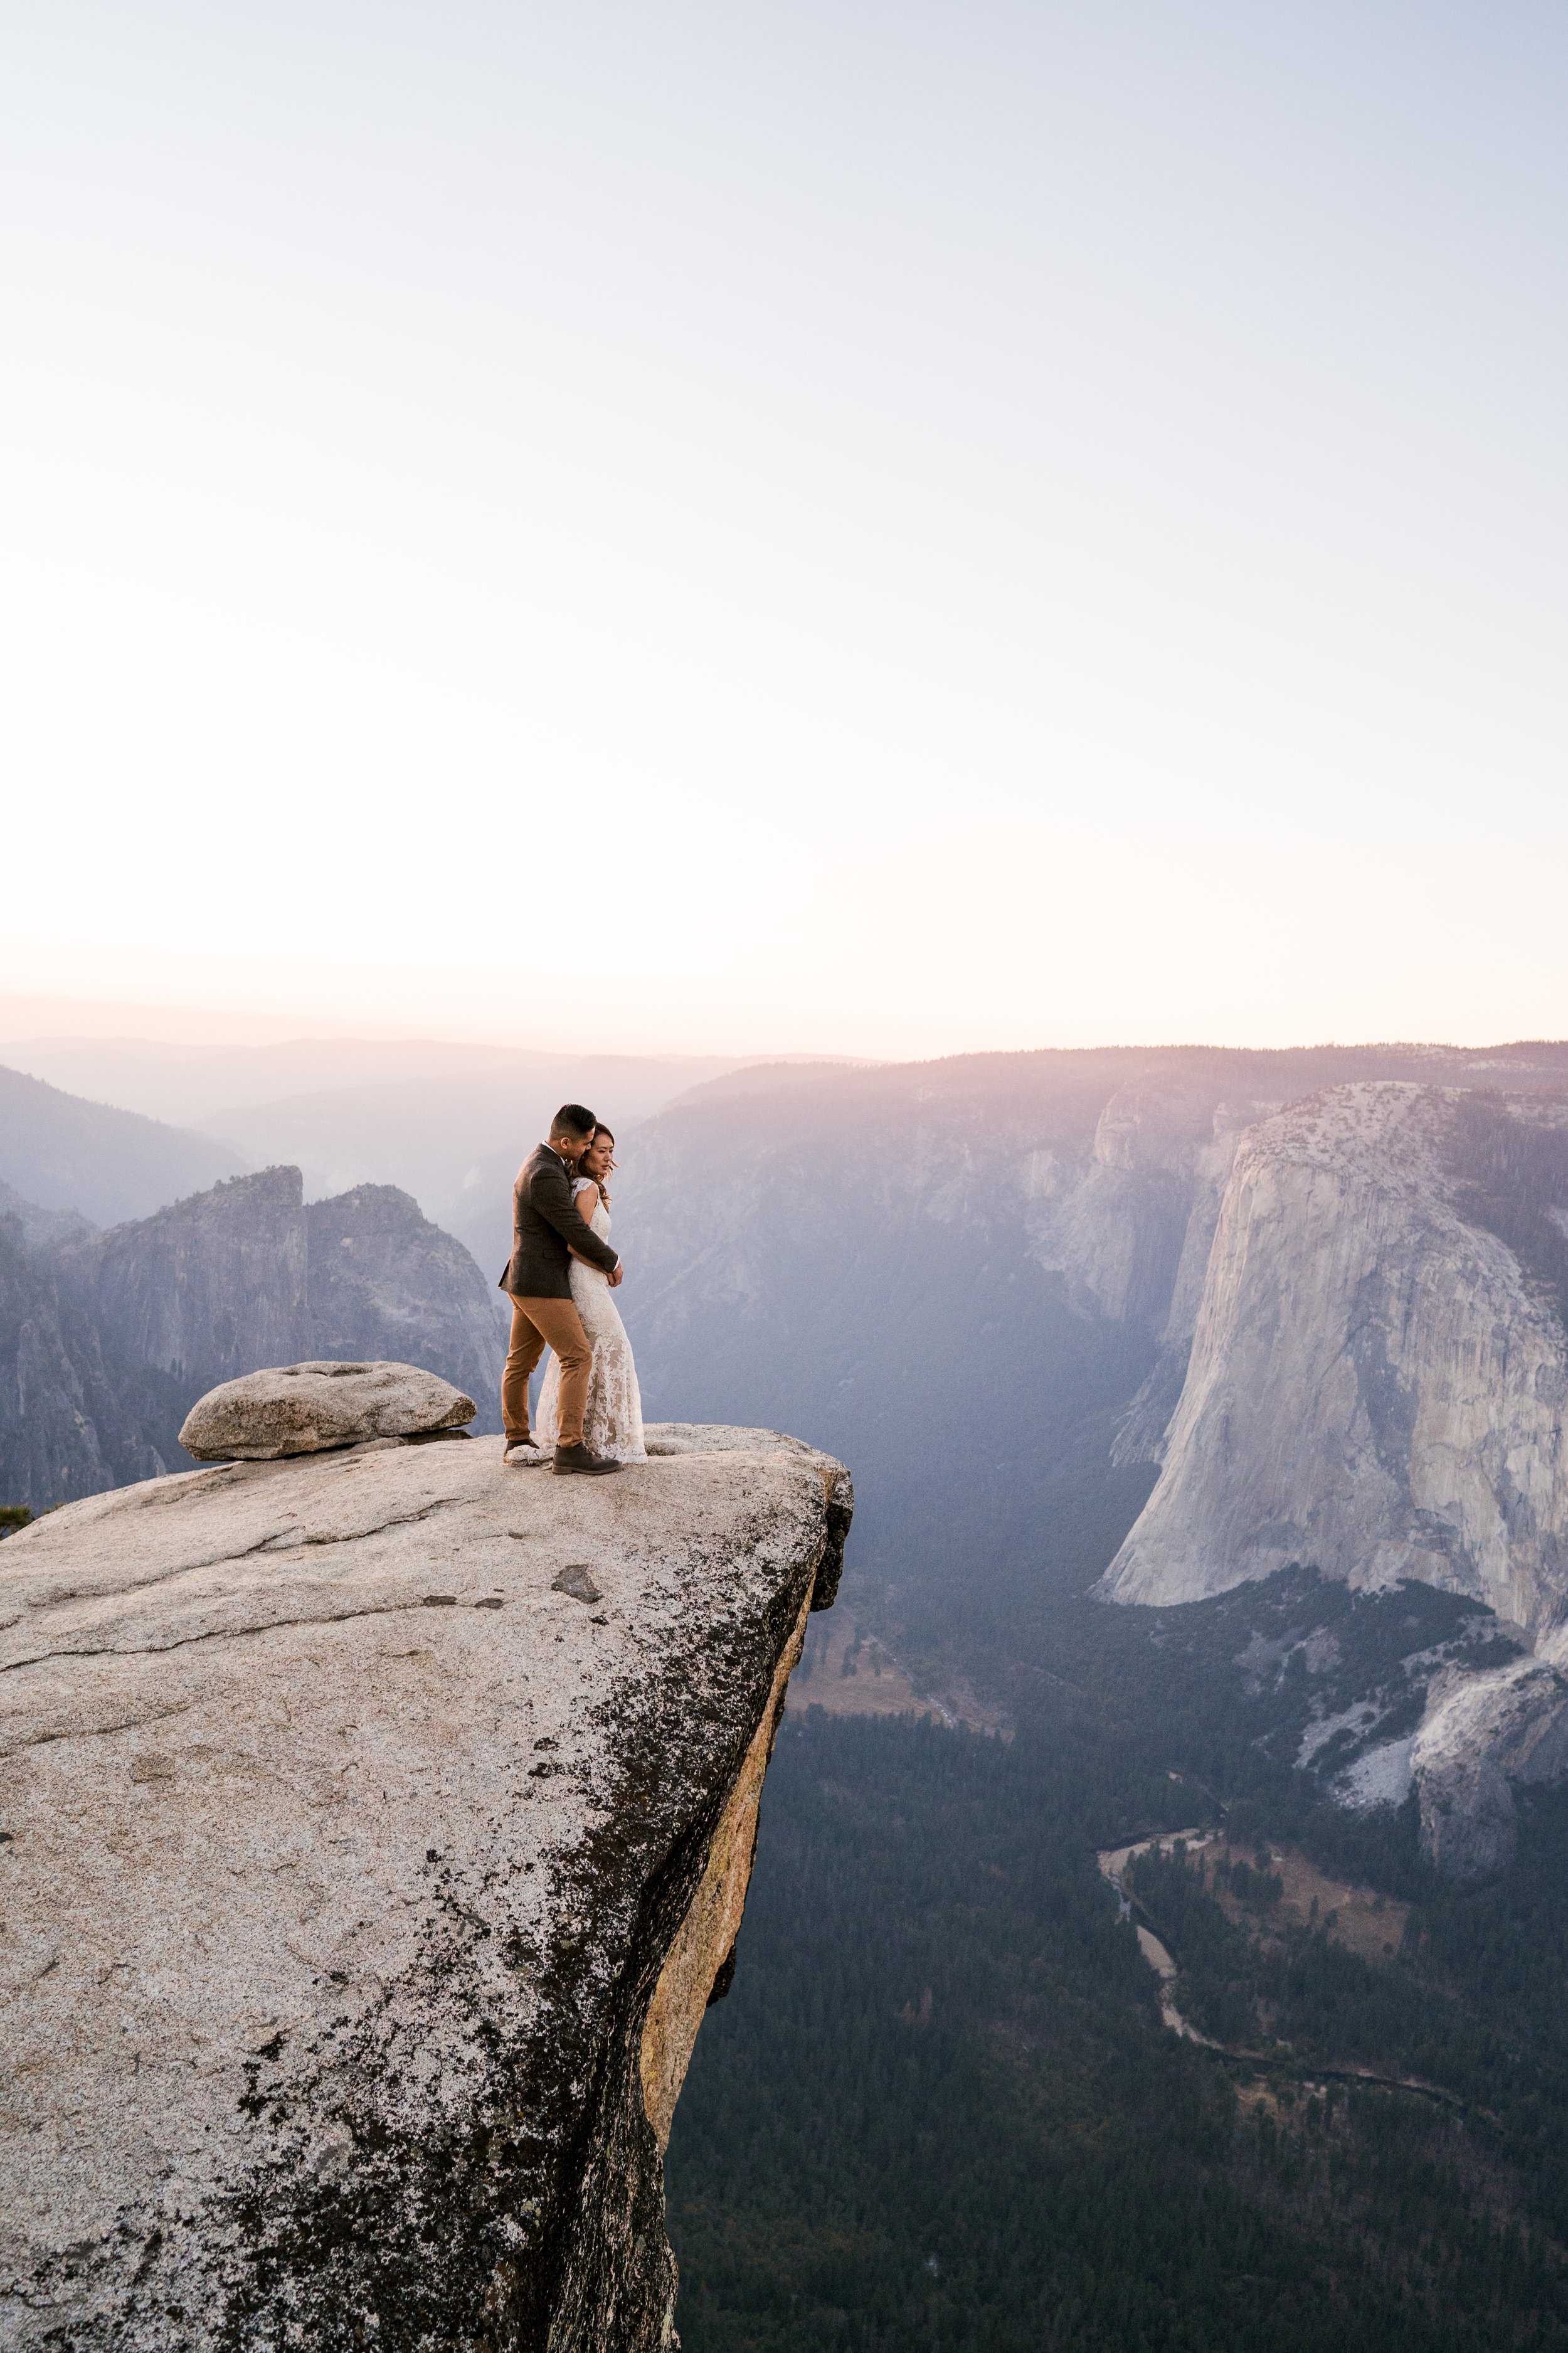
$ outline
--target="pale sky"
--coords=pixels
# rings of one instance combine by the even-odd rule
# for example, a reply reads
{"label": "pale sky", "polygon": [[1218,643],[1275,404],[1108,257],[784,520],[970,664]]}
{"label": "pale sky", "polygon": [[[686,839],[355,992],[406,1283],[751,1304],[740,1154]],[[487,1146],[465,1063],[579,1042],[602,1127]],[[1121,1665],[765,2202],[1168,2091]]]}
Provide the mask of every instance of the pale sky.
{"label": "pale sky", "polygon": [[574,1048],[904,1054],[1117,1040],[1513,1038],[1567,1034],[1568,722],[1563,690],[1568,563],[1568,12],[1552,4],[940,0],[539,5],[521,0],[14,3],[0,12],[0,581],[5,880],[0,988]]}

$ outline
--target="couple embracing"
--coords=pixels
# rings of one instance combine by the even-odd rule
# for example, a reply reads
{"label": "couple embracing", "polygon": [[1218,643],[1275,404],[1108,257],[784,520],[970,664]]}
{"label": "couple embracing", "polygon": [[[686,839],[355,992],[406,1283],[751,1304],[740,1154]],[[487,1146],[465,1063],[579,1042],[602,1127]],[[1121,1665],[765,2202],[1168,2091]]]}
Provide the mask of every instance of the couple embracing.
{"label": "couple embracing", "polygon": [[[609,1245],[608,1176],[614,1166],[614,1136],[585,1107],[568,1103],[554,1116],[548,1142],[538,1146],[522,1166],[513,1189],[513,1250],[499,1283],[512,1302],[511,1332],[501,1391],[506,1464],[516,1467],[552,1461],[556,1474],[604,1475],[646,1459],[639,1391],[629,1341],[611,1292],[623,1281],[620,1261]],[[547,1347],[553,1353],[531,1429],[529,1393],[530,1377]]]}

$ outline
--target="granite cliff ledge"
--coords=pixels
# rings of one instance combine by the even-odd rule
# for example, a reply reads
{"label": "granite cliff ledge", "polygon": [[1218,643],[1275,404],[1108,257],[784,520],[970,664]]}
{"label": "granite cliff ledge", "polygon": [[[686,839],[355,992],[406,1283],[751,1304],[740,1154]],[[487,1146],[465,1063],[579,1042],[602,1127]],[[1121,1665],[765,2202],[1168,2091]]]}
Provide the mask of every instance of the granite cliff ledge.
{"label": "granite cliff ledge", "polygon": [[648,1432],[657,1458],[603,1482],[502,1469],[500,1441],[376,1441],[339,1453],[216,1467],[69,1504],[9,1541],[0,1559],[0,1867],[7,1881],[0,1987],[9,2087],[0,2124],[5,2242],[0,2345],[140,2353],[359,2348],[632,2352],[673,2344],[674,2264],[663,2227],[662,2148],[703,2008],[730,1963],[750,1869],[762,1776],[809,1609],[831,1605],[853,1498],[842,1465],[773,1432],[669,1426]]}

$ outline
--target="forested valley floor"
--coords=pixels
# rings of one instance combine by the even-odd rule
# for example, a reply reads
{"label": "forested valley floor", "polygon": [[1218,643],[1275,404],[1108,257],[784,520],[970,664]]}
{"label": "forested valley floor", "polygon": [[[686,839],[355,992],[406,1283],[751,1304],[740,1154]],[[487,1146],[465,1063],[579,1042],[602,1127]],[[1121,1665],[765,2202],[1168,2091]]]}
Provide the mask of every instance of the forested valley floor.
{"label": "forested valley floor", "polygon": [[[792,1715],[779,1736],[732,1992],[707,2017],[676,2121],[668,2168],[669,2228],[683,2274],[678,2322],[687,2353],[1417,2353],[1568,2346],[1568,1797],[1538,1799],[1510,1872],[1471,1891],[1441,1881],[1419,1861],[1413,1809],[1354,1818],[1331,1808],[1293,1761],[1309,1704],[1300,1630],[1331,1625],[1341,1679],[1362,1688],[1416,1647],[1447,1655],[1477,1639],[1475,1608],[1419,1587],[1360,1599],[1300,1571],[1182,1610],[1107,1609],[1065,1572],[1036,1602],[1011,1741],[907,1718]],[[1365,1896],[1362,1922],[1387,1915],[1389,1940],[1349,1949],[1331,1917],[1288,1918],[1270,1857],[1288,1852]],[[1125,1874],[1137,1919],[1124,1917],[1095,1851],[1224,1817],[1224,1846],[1142,1859]],[[1175,1957],[1182,2012],[1225,2051],[1183,2041],[1161,2024],[1156,1981],[1135,1940],[1141,1919]],[[1241,1672],[1241,1654],[1278,1661],[1263,1677]]]}

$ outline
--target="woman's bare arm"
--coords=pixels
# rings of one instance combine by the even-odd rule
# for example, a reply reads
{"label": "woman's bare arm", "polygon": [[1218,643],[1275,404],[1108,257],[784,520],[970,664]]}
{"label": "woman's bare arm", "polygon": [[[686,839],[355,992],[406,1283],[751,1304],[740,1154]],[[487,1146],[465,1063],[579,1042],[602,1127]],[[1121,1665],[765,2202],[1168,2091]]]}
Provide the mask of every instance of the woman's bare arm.
{"label": "woman's bare arm", "polygon": [[[593,1217],[600,1202],[597,1186],[589,1181],[585,1184],[574,1178],[573,1198],[574,1203],[584,1223],[591,1226]],[[583,1251],[569,1244],[573,1255],[587,1265],[595,1263]]]}

